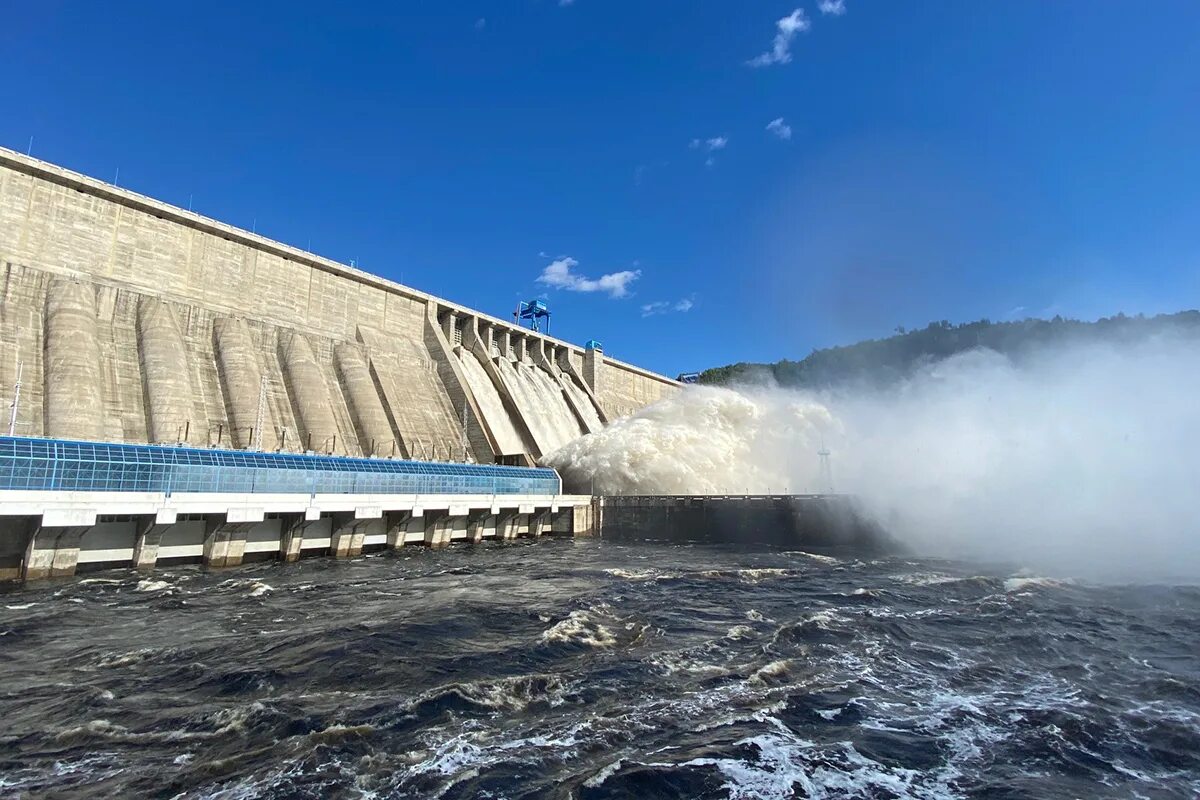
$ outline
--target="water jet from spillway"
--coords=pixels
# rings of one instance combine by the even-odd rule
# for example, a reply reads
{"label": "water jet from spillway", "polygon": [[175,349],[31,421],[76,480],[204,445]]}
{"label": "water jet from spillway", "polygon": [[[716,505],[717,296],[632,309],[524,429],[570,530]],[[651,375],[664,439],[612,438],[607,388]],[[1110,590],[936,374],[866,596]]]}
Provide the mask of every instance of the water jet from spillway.
{"label": "water jet from spillway", "polygon": [[542,462],[559,470],[567,487],[599,494],[737,494],[801,493],[817,491],[817,454],[826,438],[839,432],[841,426],[824,405],[801,394],[776,391],[741,391],[711,387],[690,387],[664,400],[612,423],[602,431],[573,440],[546,457]]}

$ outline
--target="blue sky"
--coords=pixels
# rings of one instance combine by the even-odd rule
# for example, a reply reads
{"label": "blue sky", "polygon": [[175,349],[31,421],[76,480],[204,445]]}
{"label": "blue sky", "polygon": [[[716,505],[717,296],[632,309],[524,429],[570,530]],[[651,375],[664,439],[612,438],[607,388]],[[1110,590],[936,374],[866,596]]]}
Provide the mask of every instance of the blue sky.
{"label": "blue sky", "polygon": [[87,3],[45,0],[11,5],[0,28],[6,76],[0,86],[0,144],[60,164],[151,195],[313,251],[504,317],[520,299],[546,294],[554,314],[552,333],[577,342],[596,337],[617,357],[671,374],[741,360],[771,360],[939,320],[1171,311],[1196,306],[1200,283],[1200,3],[1012,0],[1001,2],[618,0],[343,3]]}

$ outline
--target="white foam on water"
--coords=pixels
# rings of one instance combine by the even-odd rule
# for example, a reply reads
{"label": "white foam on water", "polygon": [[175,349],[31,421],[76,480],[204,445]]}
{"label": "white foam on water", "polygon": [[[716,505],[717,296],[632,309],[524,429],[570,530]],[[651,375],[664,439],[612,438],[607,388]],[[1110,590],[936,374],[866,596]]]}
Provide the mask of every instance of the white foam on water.
{"label": "white foam on water", "polygon": [[133,590],[137,592],[153,592],[165,590],[170,588],[171,584],[164,580],[142,579]]}
{"label": "white foam on water", "polygon": [[541,641],[548,643],[578,643],[599,648],[606,648],[615,645],[618,639],[611,629],[598,621],[592,611],[587,609],[571,611],[567,618],[560,621],[541,634]]}
{"label": "white foam on water", "polygon": [[1043,577],[1015,577],[1004,580],[1004,591],[1010,593],[1038,589],[1048,589],[1061,588],[1072,583],[1066,580]]}
{"label": "white foam on water", "polygon": [[598,787],[615,774],[620,771],[625,762],[625,758],[620,758],[599,770],[591,777],[584,782],[583,786],[587,788],[594,788]]}
{"label": "white foam on water", "polygon": [[604,569],[604,572],[615,577],[638,581],[649,580],[657,577],[657,573],[654,569],[638,570],[629,570],[618,568]]}

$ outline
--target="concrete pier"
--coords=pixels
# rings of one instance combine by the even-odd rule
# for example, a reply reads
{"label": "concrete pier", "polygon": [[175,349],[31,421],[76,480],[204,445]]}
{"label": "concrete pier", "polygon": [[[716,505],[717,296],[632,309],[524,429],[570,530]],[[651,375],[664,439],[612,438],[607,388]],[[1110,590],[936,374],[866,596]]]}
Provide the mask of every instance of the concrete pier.
{"label": "concrete pier", "polygon": [[350,559],[361,554],[418,545],[439,548],[458,542],[469,543],[551,535],[591,536],[591,497],[566,495],[536,497],[530,496],[453,495],[436,498],[407,496],[372,497],[373,508],[355,507],[353,497],[321,496],[156,496],[139,493],[61,493],[0,491],[0,580],[34,580],[75,575],[77,571],[124,566],[149,571],[166,564],[197,563],[210,568],[233,568],[249,561],[276,560],[289,563],[311,555]]}

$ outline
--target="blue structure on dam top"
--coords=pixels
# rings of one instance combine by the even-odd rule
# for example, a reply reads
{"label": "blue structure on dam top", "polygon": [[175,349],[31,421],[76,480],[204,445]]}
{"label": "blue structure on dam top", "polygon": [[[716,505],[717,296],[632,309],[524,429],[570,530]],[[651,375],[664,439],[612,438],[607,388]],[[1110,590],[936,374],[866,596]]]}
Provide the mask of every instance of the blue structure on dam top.
{"label": "blue structure on dam top", "polygon": [[560,495],[562,481],[553,469],[289,454],[58,440],[0,436],[0,490],[37,490],[178,493],[373,494],[525,494]]}
{"label": "blue structure on dam top", "polygon": [[519,321],[528,321],[531,330],[539,332],[549,332],[550,312],[546,303],[542,300],[520,301],[515,315]]}

